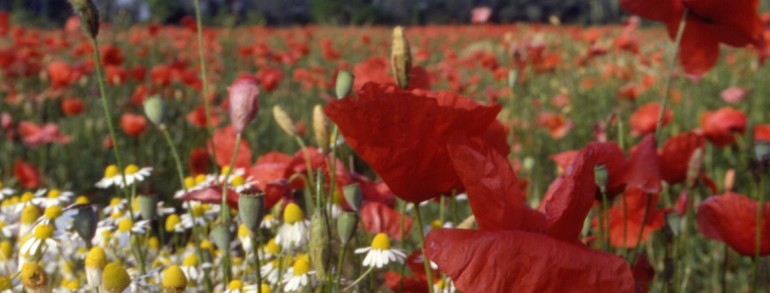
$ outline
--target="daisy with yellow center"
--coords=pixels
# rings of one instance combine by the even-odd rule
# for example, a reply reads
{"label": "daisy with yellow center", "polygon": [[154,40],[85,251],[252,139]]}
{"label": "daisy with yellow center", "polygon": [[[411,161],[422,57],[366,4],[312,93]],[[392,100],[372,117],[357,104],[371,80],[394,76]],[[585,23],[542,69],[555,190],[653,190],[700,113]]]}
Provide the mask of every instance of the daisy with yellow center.
{"label": "daisy with yellow center", "polygon": [[315,273],[311,269],[309,261],[309,257],[306,255],[302,255],[297,257],[297,259],[292,267],[288,271],[288,276],[284,278],[283,282],[284,284],[284,291],[291,292],[298,291],[306,286],[310,283],[310,276]]}
{"label": "daisy with yellow center", "polygon": [[103,271],[107,263],[106,253],[102,248],[98,246],[94,246],[87,254],[85,260],[86,278],[88,283],[91,288],[98,288],[102,283],[102,279],[101,279]]}
{"label": "daisy with yellow center", "polygon": [[184,292],[187,286],[187,279],[183,271],[176,265],[172,265],[166,269],[163,273],[163,277],[161,285],[165,293],[179,293]]}
{"label": "daisy with yellow center", "polygon": [[231,186],[236,177],[240,176],[244,176],[246,172],[244,168],[237,168],[233,170],[228,166],[224,166],[221,170],[219,177],[217,179],[218,182],[223,182],[225,181],[225,177],[229,174],[228,182]]}
{"label": "daisy with yellow center", "polygon": [[55,249],[57,246],[57,242],[54,238],[55,234],[55,229],[52,225],[46,224],[38,224],[35,228],[31,237],[27,239],[24,243],[21,248],[20,253],[24,255],[36,256],[45,249]]}
{"label": "daisy with yellow center", "polygon": [[143,234],[145,233],[145,229],[148,227],[149,221],[147,220],[143,220],[135,222],[128,218],[124,218],[118,222],[114,235],[112,242],[121,247],[129,247],[130,243],[130,238],[132,233]]}
{"label": "daisy with yellow center", "polygon": [[110,293],[121,293],[131,285],[131,278],[125,268],[121,264],[117,263],[111,263],[106,265],[103,271],[102,276],[102,288],[103,292]]}
{"label": "daisy with yellow center", "polygon": [[282,247],[282,248],[291,250],[302,246],[308,241],[309,235],[309,221],[305,219],[302,209],[296,203],[289,203],[286,207],[283,214],[284,222],[282,226],[280,227],[276,237],[276,243]]}
{"label": "daisy with yellow center", "polygon": [[28,205],[22,210],[20,219],[19,236],[23,236],[30,232],[34,226],[35,221],[40,217],[40,210],[36,206],[32,205]]}
{"label": "daisy with yellow center", "polygon": [[170,214],[166,219],[165,224],[165,228],[166,232],[172,232],[181,233],[185,232],[186,228],[182,225],[182,221],[180,217],[176,214]]}
{"label": "daisy with yellow center", "polygon": [[269,214],[265,215],[261,223],[260,224],[260,228],[268,229],[272,229],[278,225],[279,221],[278,220],[274,218],[272,214]]}
{"label": "daisy with yellow center", "polygon": [[50,189],[45,197],[37,197],[32,199],[32,204],[40,205],[44,207],[48,207],[56,205],[63,206],[67,204],[74,195],[74,193],[70,191],[62,191],[58,189]]}
{"label": "daisy with yellow center", "polygon": [[[249,285],[240,280],[236,279],[230,282],[227,286],[227,288],[223,291],[226,293],[253,293],[257,292],[257,288],[256,285]],[[265,293],[265,291],[261,292]]]}
{"label": "daisy with yellow center", "polygon": [[24,286],[27,290],[27,292],[34,293],[50,292],[49,283],[49,279],[48,275],[42,267],[36,263],[32,262],[28,262],[23,265],[20,275],[20,277]]}
{"label": "daisy with yellow center", "polygon": [[220,212],[220,208],[218,205],[214,205],[198,202],[200,201],[189,201],[185,208],[189,208],[189,212],[182,214],[181,218],[183,227],[187,229],[191,229],[195,226],[204,226],[209,224],[209,220],[216,219]]}
{"label": "daisy with yellow center", "polygon": [[40,189],[34,193],[29,191],[23,193],[17,200],[14,205],[13,213],[18,213],[23,211],[23,209],[31,205],[34,205],[33,200],[38,197],[42,196],[46,193],[47,189]]}
{"label": "daisy with yellow center", "polygon": [[456,289],[451,279],[447,278],[442,278],[444,279],[439,279],[433,286],[433,292],[440,293],[455,293]]}
{"label": "daisy with yellow center", "polygon": [[381,268],[392,262],[402,263],[406,257],[405,253],[402,251],[391,247],[391,243],[389,237],[383,233],[379,233],[374,238],[370,247],[359,248],[355,250],[355,254],[360,254],[367,253],[364,259],[363,264],[364,266],[369,267]]}
{"label": "daisy with yellow center", "polygon": [[[292,257],[288,256],[283,258],[277,258],[267,262],[262,262],[263,264],[260,268],[260,272],[263,278],[267,280],[269,284],[277,285],[279,281],[279,277],[281,272],[279,269],[282,267],[285,268],[291,265]],[[283,262],[283,266],[281,266],[281,262]]]}
{"label": "daisy with yellow center", "polygon": [[199,190],[207,187],[211,185],[215,181],[216,177],[215,175],[210,175],[200,174],[193,177],[191,176],[186,177],[184,181],[185,186],[186,187],[182,189],[175,192],[174,197],[178,199],[182,198],[185,194],[185,188],[187,192]]}
{"label": "daisy with yellow center", "polygon": [[254,246],[253,240],[251,236],[251,231],[243,224],[242,224],[238,227],[237,236],[238,238],[241,243],[243,249],[247,254],[251,254],[253,250]]}
{"label": "daisy with yellow center", "polygon": [[121,179],[116,184],[122,187],[125,186],[130,186],[134,184],[142,181],[146,178],[149,177],[152,172],[153,168],[151,167],[145,167],[141,168],[133,164],[131,164],[126,167],[124,171],[125,177],[125,185]]}
{"label": "daisy with yellow center", "polygon": [[245,178],[241,175],[235,175],[231,177],[231,178],[229,186],[234,190],[239,193],[249,189],[255,185],[255,182],[250,179],[252,178]]}
{"label": "daisy with yellow center", "polygon": [[274,238],[268,241],[263,247],[261,256],[266,259],[272,258],[273,257],[277,257],[281,252],[281,248],[276,242]]}
{"label": "daisy with yellow center", "polygon": [[105,168],[104,177],[95,184],[96,187],[104,189],[108,188],[114,185],[118,185],[118,183],[122,181],[120,172],[116,165],[112,164]]}
{"label": "daisy with yellow center", "polygon": [[203,274],[202,269],[208,269],[212,267],[211,263],[205,263],[201,264],[195,252],[189,252],[183,260],[180,268],[185,274],[188,280],[194,282],[199,282],[203,278]]}

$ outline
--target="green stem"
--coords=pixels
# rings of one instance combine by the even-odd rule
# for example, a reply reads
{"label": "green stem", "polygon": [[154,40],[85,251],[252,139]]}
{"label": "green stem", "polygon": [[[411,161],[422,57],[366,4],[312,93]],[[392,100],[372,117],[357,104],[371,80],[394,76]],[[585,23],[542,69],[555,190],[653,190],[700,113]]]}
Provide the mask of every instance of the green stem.
{"label": "green stem", "polygon": [[[197,24],[197,33],[199,57],[202,85],[202,89],[203,91],[202,96],[204,103],[204,109],[206,120],[207,137],[212,149],[216,149],[214,140],[213,139],[213,126],[211,122],[211,112],[208,98],[207,96],[209,92],[207,77],[207,69],[205,60],[202,19],[200,5],[200,0],[194,0],[194,6]],[[216,162],[214,156],[211,156],[212,162],[216,166]]]}
{"label": "green stem", "polygon": [[608,206],[606,193],[605,186],[600,188],[602,196],[602,199],[600,207],[600,214],[599,218],[600,230],[600,241],[602,241],[604,251],[609,251],[609,244],[610,240],[609,233],[609,219],[607,216],[607,212]]}
{"label": "green stem", "polygon": [[419,237],[421,250],[423,255],[423,262],[427,280],[429,293],[433,293],[433,288],[432,275],[429,260],[426,254],[424,244],[424,240],[423,223],[420,211],[420,204],[414,204],[416,217],[418,226]]}
{"label": "green stem", "polygon": [[676,59],[679,49],[681,41],[686,25],[686,21],[689,10],[688,8],[685,8],[682,15],[679,25],[674,45],[669,61],[668,66],[668,75],[664,87],[664,91],[660,101],[660,109],[658,115],[655,131],[655,136],[657,142],[660,138],[661,129],[662,125],[662,122],[665,112],[669,89],[673,72]]}
{"label": "green stem", "polygon": [[346,291],[354,287],[360,282],[370,273],[374,270],[374,268],[376,267],[372,266],[357,279],[349,286],[343,289],[344,290]]}
{"label": "green stem", "polygon": [[340,253],[338,257],[336,283],[335,281],[336,285],[337,292],[339,292],[341,287],[342,269],[342,265],[349,241],[343,243]]}
{"label": "green stem", "polygon": [[[235,170],[235,161],[237,157],[242,137],[239,132],[236,137],[234,152],[227,170],[224,175],[224,179],[222,183],[222,192],[220,222],[227,228],[229,225],[231,220],[230,213],[230,209],[227,203],[227,189],[231,173]],[[224,283],[228,284],[231,278],[230,263],[230,252],[228,248],[222,248],[224,251],[224,255],[222,263],[222,269],[224,277]]]}
{"label": "green stem", "polygon": [[260,272],[261,267],[259,253],[259,247],[260,239],[261,237],[255,234],[253,238],[254,242],[253,244],[254,248],[255,265],[256,277],[256,283],[257,291],[258,293],[262,293],[261,285],[262,283],[261,270]]}

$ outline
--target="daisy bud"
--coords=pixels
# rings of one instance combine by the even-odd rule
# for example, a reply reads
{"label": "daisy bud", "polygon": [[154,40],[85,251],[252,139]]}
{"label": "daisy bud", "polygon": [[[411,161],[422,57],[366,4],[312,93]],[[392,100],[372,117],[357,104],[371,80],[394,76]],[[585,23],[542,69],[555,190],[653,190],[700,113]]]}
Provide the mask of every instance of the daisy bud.
{"label": "daisy bud", "polygon": [[393,73],[396,78],[396,82],[399,87],[404,88],[408,87],[409,77],[409,73],[411,69],[412,63],[411,55],[408,41],[405,37],[402,26],[397,26],[393,31],[391,57],[391,64]]}
{"label": "daisy bud", "polygon": [[223,250],[225,249],[229,249],[229,245],[232,240],[232,236],[230,230],[228,226],[220,223],[213,228],[210,233],[210,236],[216,246]]}
{"label": "daisy bud", "polygon": [[187,286],[187,279],[183,271],[176,265],[172,265],[164,271],[163,276],[162,282],[162,286],[164,293],[179,293],[184,292]]}
{"label": "daisy bud", "polygon": [[34,262],[29,262],[24,264],[21,270],[21,279],[22,283],[27,290],[27,292],[34,293],[39,293],[50,292],[48,276],[44,269],[41,266]]}
{"label": "daisy bud", "polygon": [[354,211],[358,212],[361,207],[363,195],[359,183],[354,183],[343,187],[343,194],[348,204]]}
{"label": "daisy bud", "polygon": [[343,99],[350,93],[352,86],[354,82],[354,75],[347,71],[340,71],[337,75],[335,90],[336,97],[339,99]]}
{"label": "daisy bud", "polygon": [[139,211],[142,217],[147,220],[155,220],[157,217],[157,205],[156,200],[154,197],[143,195],[137,196],[138,207],[139,205]]}
{"label": "daisy bud", "polygon": [[94,38],[98,35],[99,29],[99,14],[98,10],[92,0],[69,0],[70,3],[74,11],[78,16],[81,22],[81,25],[89,36],[89,37]]}
{"label": "daisy bud", "polygon": [[75,230],[80,237],[87,243],[90,243],[94,236],[97,228],[98,221],[96,213],[91,205],[78,205],[77,212],[74,216],[74,221],[73,221]]}
{"label": "daisy bud", "polygon": [[104,270],[102,276],[102,287],[104,292],[109,293],[120,293],[130,286],[131,279],[125,268],[121,264],[117,263],[110,263],[104,267]]}
{"label": "daisy bud", "polygon": [[276,121],[281,129],[290,136],[294,137],[298,135],[297,129],[293,121],[289,115],[283,110],[281,106],[277,105],[273,107],[273,114]]}
{"label": "daisy bud", "polygon": [[242,77],[237,80],[228,88],[230,107],[230,121],[232,126],[237,133],[242,133],[246,125],[254,119],[259,109],[259,102],[258,98],[259,92],[259,81],[253,77]]}
{"label": "daisy bud", "polygon": [[241,193],[238,201],[239,215],[243,224],[253,233],[257,232],[263,219],[265,214],[264,193],[257,189],[250,189]]}
{"label": "daisy bud", "polygon": [[17,235],[23,236],[27,234],[31,229],[33,227],[33,223],[40,217],[41,213],[37,206],[33,205],[27,205],[22,211],[21,219],[20,220],[21,224],[19,230],[19,234]]}
{"label": "daisy bud", "polygon": [[767,161],[770,157],[770,143],[766,141],[759,141],[754,145],[754,150],[756,158],[757,161],[762,162]]}
{"label": "daisy bud", "polygon": [[356,213],[350,212],[344,212],[339,215],[337,222],[337,230],[342,244],[345,244],[349,242],[355,234],[358,222],[358,217]]}
{"label": "daisy bud", "polygon": [[518,79],[518,71],[514,69],[512,69],[508,71],[508,75],[507,80],[508,86],[512,91],[515,87],[516,83]]}
{"label": "daisy bud", "polygon": [[151,122],[157,126],[163,125],[165,121],[165,103],[159,96],[154,96],[143,101],[143,106],[145,114]]}
{"label": "daisy bud", "polygon": [[596,184],[601,190],[603,192],[605,191],[608,180],[608,173],[605,165],[601,164],[595,166],[594,170],[595,182]]}
{"label": "daisy bud", "polygon": [[313,111],[313,123],[314,135],[317,143],[320,148],[326,148],[329,144],[328,122],[321,106],[316,104]]}
{"label": "daisy bud", "polygon": [[171,214],[166,218],[165,225],[164,229],[165,227],[166,232],[175,232],[175,227],[179,224],[181,223],[181,218],[176,214]]}
{"label": "daisy bud", "polygon": [[94,288],[101,286],[102,277],[102,273],[106,265],[106,256],[105,252],[102,248],[98,246],[93,246],[86,256],[85,263],[87,281],[90,286]]}
{"label": "daisy bud", "polygon": [[689,159],[686,179],[686,183],[688,187],[693,187],[701,172],[703,161],[703,148],[699,148],[694,151]]}
{"label": "daisy bud", "polygon": [[312,266],[316,270],[316,274],[319,279],[326,279],[326,273],[325,269],[329,259],[329,229],[324,209],[319,207],[315,211],[311,217],[311,236],[309,248],[309,252]]}

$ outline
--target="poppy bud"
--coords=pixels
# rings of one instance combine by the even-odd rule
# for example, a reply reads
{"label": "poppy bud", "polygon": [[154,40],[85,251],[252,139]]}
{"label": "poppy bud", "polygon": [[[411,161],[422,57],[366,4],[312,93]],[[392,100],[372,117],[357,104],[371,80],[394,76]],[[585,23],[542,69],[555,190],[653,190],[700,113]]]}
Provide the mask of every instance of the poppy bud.
{"label": "poppy bud", "polygon": [[354,82],[354,75],[347,71],[340,71],[337,76],[335,90],[336,97],[339,99],[343,99],[350,93],[352,86]]}
{"label": "poppy bud", "polygon": [[70,3],[74,11],[78,16],[81,22],[82,26],[86,32],[91,38],[95,38],[98,34],[99,30],[99,14],[98,10],[92,0],[69,0]]}
{"label": "poppy bud", "polygon": [[97,222],[98,220],[95,212],[92,206],[88,205],[79,205],[77,208],[77,212],[74,216],[74,221],[73,221],[75,230],[80,237],[87,243],[90,243],[94,236],[97,228]]}
{"label": "poppy bud", "polygon": [[264,216],[265,212],[264,193],[257,189],[249,189],[241,193],[238,201],[239,215],[243,224],[253,233],[257,232]]}
{"label": "poppy bud", "polygon": [[664,231],[674,236],[678,236],[680,234],[681,230],[681,217],[678,213],[674,212],[670,212],[665,215],[665,227]]}
{"label": "poppy bud", "polygon": [[508,78],[507,80],[508,86],[512,91],[515,87],[516,83],[518,79],[518,71],[514,69],[512,69],[508,71]]}
{"label": "poppy bud", "polygon": [[757,161],[762,162],[767,161],[770,157],[770,144],[766,141],[757,141],[754,147],[754,150],[756,158]]}
{"label": "poppy bud", "polygon": [[316,272],[316,276],[321,280],[326,279],[326,268],[329,258],[329,228],[326,219],[325,210],[322,208],[317,208],[311,217],[311,234],[309,248],[309,254],[311,259],[311,263]]}
{"label": "poppy bud", "polygon": [[298,131],[293,121],[289,115],[283,110],[281,106],[277,105],[273,107],[274,120],[275,119],[279,126],[284,132],[293,137],[297,135]]}
{"label": "poppy bud", "polygon": [[601,164],[595,166],[594,171],[595,181],[596,185],[600,188],[602,192],[605,192],[606,187],[608,179],[608,173],[605,165]]}
{"label": "poppy bud", "polygon": [[157,126],[163,125],[165,121],[165,104],[163,100],[157,96],[154,96],[143,101],[143,106],[145,114],[151,122]]}
{"label": "poppy bud", "polygon": [[358,217],[356,213],[350,212],[344,212],[339,215],[337,221],[337,229],[340,240],[343,245],[350,241],[355,234],[358,222]]}
{"label": "poppy bud", "polygon": [[692,154],[688,162],[688,166],[686,180],[686,187],[693,187],[700,174],[703,161],[703,152],[702,148],[697,148]]}
{"label": "poppy bud", "polygon": [[242,77],[237,80],[228,88],[230,107],[230,122],[234,129],[238,133],[242,133],[246,125],[254,119],[259,109],[259,102],[258,98],[259,92],[259,82],[256,78],[250,77]]}
{"label": "poppy bud", "polygon": [[408,87],[409,78],[409,74],[412,64],[412,60],[408,41],[405,37],[402,26],[397,26],[393,31],[391,57],[391,64],[393,73],[396,78],[396,82],[399,87],[404,88]]}
{"label": "poppy bud", "polygon": [[44,269],[41,266],[34,262],[29,262],[24,264],[21,270],[21,279],[22,283],[27,290],[27,292],[35,293],[50,292],[48,276]]}
{"label": "poppy bud", "polygon": [[228,226],[220,223],[213,228],[210,233],[211,238],[217,247],[222,250],[229,249],[229,244],[231,243],[232,237],[230,230]]}
{"label": "poppy bud", "polygon": [[327,125],[328,125],[325,114],[323,112],[323,108],[319,105],[315,105],[313,112],[313,123],[314,135],[318,144],[319,148],[326,148],[329,144],[329,135]]}
{"label": "poppy bud", "polygon": [[156,198],[144,195],[137,196],[137,199],[140,213],[144,219],[149,220],[155,220],[157,217],[157,209]]}
{"label": "poppy bud", "polygon": [[348,204],[354,211],[359,212],[361,207],[363,195],[359,183],[354,183],[343,187],[343,194]]}

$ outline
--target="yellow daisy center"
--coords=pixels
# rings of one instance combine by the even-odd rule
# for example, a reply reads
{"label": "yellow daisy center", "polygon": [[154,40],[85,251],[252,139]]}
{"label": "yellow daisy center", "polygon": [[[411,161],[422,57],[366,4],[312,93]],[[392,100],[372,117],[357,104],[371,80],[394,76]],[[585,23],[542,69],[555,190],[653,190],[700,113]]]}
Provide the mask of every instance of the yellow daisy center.
{"label": "yellow daisy center", "polygon": [[196,185],[195,183],[195,179],[192,177],[188,177],[190,176],[186,177],[184,181],[185,187],[189,189],[190,188],[194,187]]}
{"label": "yellow daisy center", "polygon": [[129,232],[131,229],[133,225],[133,221],[130,219],[126,218],[121,220],[118,225],[118,231],[123,232]]}
{"label": "yellow daisy center", "polygon": [[372,241],[371,247],[372,249],[385,250],[390,249],[391,245],[389,237],[385,234],[384,233],[380,233],[376,235]]}
{"label": "yellow daisy center", "polygon": [[42,267],[36,263],[32,262],[29,262],[24,264],[21,271],[21,276],[22,282],[25,287],[32,289],[42,288],[48,284],[48,277],[46,273]]}
{"label": "yellow daisy center", "polygon": [[50,198],[57,198],[61,195],[61,191],[57,189],[53,189],[49,191],[47,197]]}
{"label": "yellow daisy center", "polygon": [[[1,278],[0,276],[0,290],[11,290],[13,286],[11,280],[7,277],[2,276]],[[264,289],[263,292],[265,292]]]}
{"label": "yellow daisy center", "polygon": [[118,175],[119,171],[116,165],[112,164],[114,165],[110,165],[105,168],[104,177],[105,178],[110,178],[114,177]]}
{"label": "yellow daisy center", "polygon": [[202,217],[204,214],[204,207],[201,205],[192,205],[191,210],[190,210],[192,215],[195,217]]}
{"label": "yellow daisy center", "polygon": [[104,289],[108,292],[121,292],[127,288],[130,285],[131,279],[126,270],[121,264],[117,263],[111,263],[106,266],[102,274],[102,281]]}
{"label": "yellow daisy center", "polygon": [[221,174],[230,174],[231,170],[232,169],[228,166],[224,166],[221,171]]}
{"label": "yellow daisy center", "polygon": [[20,199],[20,202],[27,202],[31,201],[34,197],[34,194],[31,192],[26,192],[24,193],[23,193]]}
{"label": "yellow daisy center", "polygon": [[264,283],[260,285],[261,289],[261,292],[264,293],[272,293],[272,291],[269,285]]}
{"label": "yellow daisy center", "polygon": [[284,221],[288,224],[293,224],[297,222],[301,221],[304,219],[304,215],[302,210],[301,209],[297,204],[293,203],[289,203],[285,209],[284,212]]}
{"label": "yellow daisy center", "polygon": [[266,245],[265,244],[265,249],[267,253],[275,255],[281,252],[281,248],[276,242],[274,239],[270,239]]}
{"label": "yellow daisy center", "polygon": [[188,254],[183,261],[182,266],[188,267],[197,266],[199,263],[197,256],[194,254]]}
{"label": "yellow daisy center", "polygon": [[75,201],[76,204],[89,204],[90,202],[87,196],[81,195],[82,196],[78,196]]}
{"label": "yellow daisy center", "polygon": [[242,281],[238,280],[233,280],[229,283],[228,288],[231,290],[240,290],[242,289],[244,285]]}
{"label": "yellow daisy center", "polygon": [[129,164],[125,169],[125,174],[127,175],[131,175],[136,173],[139,171],[139,167],[133,164]]}
{"label": "yellow daisy center", "polygon": [[205,249],[209,249],[209,250],[214,248],[212,243],[209,240],[205,239],[201,242],[200,247],[200,248]]}
{"label": "yellow daisy center", "polygon": [[81,288],[81,286],[78,280],[76,279],[71,279],[64,285],[67,289],[72,290],[76,290]]}
{"label": "yellow daisy center", "polygon": [[94,246],[88,253],[85,260],[85,266],[88,268],[97,269],[101,269],[105,267],[106,263],[106,255],[105,250],[98,246]]}
{"label": "yellow daisy center", "polygon": [[248,228],[243,224],[241,224],[238,229],[238,238],[246,238],[250,236],[250,232]]}
{"label": "yellow daisy center", "polygon": [[234,187],[242,186],[245,182],[245,180],[242,176],[238,175],[235,175],[232,180],[231,186],[232,185]]}
{"label": "yellow daisy center", "polygon": [[114,206],[113,207],[117,206],[121,203],[121,199],[117,197],[113,197],[110,201],[110,206]]}
{"label": "yellow daisy center", "polygon": [[206,181],[207,177],[205,175],[201,174],[200,174],[195,177],[195,185],[200,184]]}
{"label": "yellow daisy center", "polygon": [[160,247],[158,238],[154,236],[150,236],[152,237],[148,238],[147,243],[148,247],[152,249],[157,249]]}
{"label": "yellow daisy center", "polygon": [[40,239],[48,239],[52,237],[53,237],[54,232],[54,228],[50,225],[46,224],[39,224],[35,229],[34,233],[34,237]]}
{"label": "yellow daisy center", "polygon": [[175,227],[180,223],[181,223],[181,218],[176,214],[172,214],[167,217],[165,224],[165,230],[169,232],[174,231]]}
{"label": "yellow daisy center", "polygon": [[11,258],[12,257],[14,248],[12,244],[9,240],[5,240],[1,242],[0,243],[0,257],[3,259],[7,260]]}
{"label": "yellow daisy center", "polygon": [[63,212],[61,207],[59,206],[54,206],[47,207],[44,213],[45,217],[49,219],[53,220],[61,216]]}
{"label": "yellow daisy center", "polygon": [[435,220],[430,223],[432,229],[438,229],[442,228],[442,224],[440,220]]}
{"label": "yellow daisy center", "polygon": [[299,257],[294,264],[293,269],[293,273],[295,276],[299,276],[307,274],[310,270],[310,265],[308,260],[304,257]]}
{"label": "yellow daisy center", "polygon": [[39,210],[36,206],[32,205],[28,205],[23,209],[21,219],[21,223],[24,224],[31,224],[36,220],[38,219],[40,215],[40,211]]}
{"label": "yellow daisy center", "polygon": [[187,279],[183,271],[176,265],[173,265],[166,269],[163,275],[162,284],[162,288],[178,289],[182,289],[186,288],[187,284]]}

